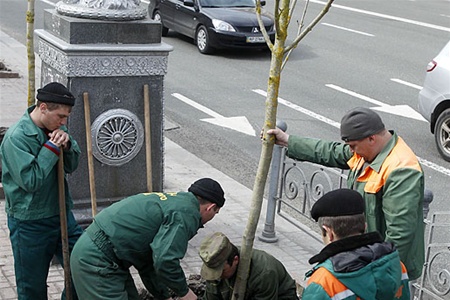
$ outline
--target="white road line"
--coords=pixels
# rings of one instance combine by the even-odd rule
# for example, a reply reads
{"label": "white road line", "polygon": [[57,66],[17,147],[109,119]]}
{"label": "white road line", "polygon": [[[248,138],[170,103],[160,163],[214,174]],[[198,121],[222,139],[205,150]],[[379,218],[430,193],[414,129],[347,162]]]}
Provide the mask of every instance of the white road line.
{"label": "white road line", "polygon": [[450,176],[450,169],[448,169],[444,167],[434,163],[418,157],[419,162],[423,165],[421,166],[426,166],[432,169],[445,175]]}
{"label": "white road line", "polygon": [[49,5],[53,6],[57,5],[55,3],[48,0],[40,0],[40,1]]}
{"label": "white road line", "polygon": [[[340,128],[340,123],[334,121],[316,113],[297,105],[289,101],[283,99],[279,97],[278,99],[278,103],[282,104],[288,107],[298,111],[309,116],[313,118],[321,121],[337,128]],[[254,92],[261,95],[265,97],[267,97],[267,92],[259,89],[254,89],[253,92]]]}
{"label": "white road line", "polygon": [[[338,5],[333,3],[331,7],[336,8],[355,12],[374,16],[386,19],[407,23],[415,25],[434,29],[443,31],[450,32],[450,28],[448,27],[441,26],[423,22],[416,21],[404,18],[373,12],[360,9],[353,8],[341,5]],[[315,0],[310,0],[310,2],[324,5],[327,3],[326,2]]]}
{"label": "white road line", "polygon": [[344,93],[349,95],[360,99],[365,101],[369,102],[378,106],[386,106],[388,105],[382,102],[371,98],[360,94],[332,84],[326,84],[325,86]]}
{"label": "white road line", "polygon": [[422,86],[421,86],[411,83],[408,82],[400,79],[395,78],[391,78],[391,81],[407,86],[420,90],[422,89]]}
{"label": "white road line", "polygon": [[[279,97],[278,100],[279,103],[305,114],[311,117],[321,121],[337,128],[340,128],[340,123],[334,121],[316,113],[283,99]],[[450,170],[444,167],[427,160],[420,157],[417,157],[419,161],[422,165],[434,170],[445,175],[450,176]],[[260,89],[254,89],[252,91],[265,97],[267,96],[267,92]]]}
{"label": "white road line", "polygon": [[331,24],[327,23],[320,23],[323,25],[339,29],[346,31],[363,35],[373,37],[375,36],[372,34],[367,33],[360,31],[355,30],[344,27]]}

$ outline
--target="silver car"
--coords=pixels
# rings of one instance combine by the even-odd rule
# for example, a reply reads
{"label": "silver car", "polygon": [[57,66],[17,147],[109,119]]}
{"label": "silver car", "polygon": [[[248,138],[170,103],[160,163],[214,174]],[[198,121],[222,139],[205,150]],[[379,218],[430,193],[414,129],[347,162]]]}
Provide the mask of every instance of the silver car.
{"label": "silver car", "polygon": [[427,66],[427,71],[424,83],[419,95],[419,99],[418,110],[430,123],[431,132],[435,135],[435,141],[439,152],[446,161],[450,161],[450,40],[440,52]]}

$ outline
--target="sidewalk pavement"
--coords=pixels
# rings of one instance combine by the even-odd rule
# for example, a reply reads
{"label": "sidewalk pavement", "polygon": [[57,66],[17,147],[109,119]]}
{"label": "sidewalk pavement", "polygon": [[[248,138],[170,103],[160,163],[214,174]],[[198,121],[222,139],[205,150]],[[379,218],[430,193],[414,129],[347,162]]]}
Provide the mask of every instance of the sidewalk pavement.
{"label": "sidewalk pavement", "polygon": [[[165,165],[164,192],[186,191],[192,182],[203,177],[210,177],[218,181],[222,186],[225,192],[226,203],[219,214],[202,229],[198,233],[189,243],[188,250],[181,264],[187,276],[200,273],[201,261],[198,255],[199,245],[204,237],[216,231],[221,231],[227,235],[233,243],[240,246],[244,233],[251,204],[252,191],[238,182],[234,180],[165,137],[164,159]],[[293,278],[300,284],[304,285],[304,275],[311,267],[307,261],[323,247],[319,236],[314,238],[315,233],[302,231],[284,219],[277,216],[275,222],[275,228],[278,241],[274,243],[265,243],[256,238],[254,242],[254,248],[265,250],[273,255],[283,263]],[[20,118],[26,109],[27,89],[27,61],[26,48],[21,44],[0,30],[0,58],[11,70],[20,74],[21,78],[0,78],[0,126],[9,126]],[[17,298],[13,261],[4,207],[6,202],[1,198],[0,203],[0,299],[8,300]],[[63,269],[59,266],[51,266],[48,279],[49,299],[59,299],[64,283]],[[264,226],[267,200],[265,200],[257,230],[256,237],[260,236]],[[36,55],[36,73],[39,74],[39,60]],[[134,271],[134,275],[138,286],[141,284]],[[36,84],[37,89],[39,85],[39,79]],[[172,123],[166,119],[166,124]]]}

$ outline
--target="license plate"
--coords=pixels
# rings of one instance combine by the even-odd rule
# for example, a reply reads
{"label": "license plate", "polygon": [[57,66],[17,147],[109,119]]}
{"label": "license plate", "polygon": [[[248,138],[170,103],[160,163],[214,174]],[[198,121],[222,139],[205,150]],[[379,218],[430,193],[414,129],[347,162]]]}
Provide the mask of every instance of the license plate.
{"label": "license plate", "polygon": [[248,36],[250,37],[246,37],[246,42],[249,43],[265,43],[265,40],[263,36]]}

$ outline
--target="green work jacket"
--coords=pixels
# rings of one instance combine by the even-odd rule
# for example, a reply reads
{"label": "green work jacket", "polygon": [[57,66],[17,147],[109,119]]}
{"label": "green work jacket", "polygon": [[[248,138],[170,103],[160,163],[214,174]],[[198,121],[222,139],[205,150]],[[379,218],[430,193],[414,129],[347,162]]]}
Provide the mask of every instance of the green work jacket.
{"label": "green work jacket", "polygon": [[[282,263],[271,255],[261,250],[254,249],[252,255],[251,263],[247,285],[245,300],[294,300],[298,299],[296,292],[296,285],[294,280],[288,273]],[[236,278],[236,274],[231,278],[218,281],[206,281],[206,300],[230,300],[232,297],[232,292]]]}
{"label": "green work jacket", "polygon": [[[0,154],[2,161],[2,182],[6,198],[6,215],[22,220],[33,220],[51,217],[59,215],[59,196],[57,163],[60,157],[44,145],[48,141],[48,137],[44,130],[35,125],[29,116],[35,106],[31,106],[25,113],[18,122],[13,125],[7,130],[0,148]],[[70,136],[70,149],[64,151],[64,173],[72,173],[78,167],[80,148],[74,139]],[[66,209],[70,210],[73,205],[66,180],[64,180],[65,188]],[[67,132],[67,128],[64,126],[60,128]]]}
{"label": "green work jacket", "polygon": [[132,196],[115,203],[102,211],[95,217],[95,222],[106,234],[113,245],[116,256],[127,266],[133,266],[137,269],[142,280],[147,289],[156,297],[164,299],[169,297],[167,286],[179,296],[183,296],[189,291],[185,275],[180,265],[180,261],[184,256],[187,250],[188,242],[202,226],[199,203],[195,195],[189,192],[179,192],[177,193],[145,193]]}
{"label": "green work jacket", "polygon": [[328,300],[335,299],[346,300],[369,299],[392,300],[410,300],[410,294],[406,269],[400,261],[398,253],[391,243],[384,242],[380,244],[381,236],[377,233],[370,233],[348,237],[329,244],[316,256],[319,263],[305,275],[309,278],[302,295],[302,300]]}
{"label": "green work jacket", "polygon": [[362,157],[350,151],[350,146],[344,143],[327,141],[317,139],[296,137],[291,135],[288,141],[288,156],[297,160],[313,162],[321,165],[349,170],[347,183],[349,188],[356,190],[361,193],[365,201],[365,212],[368,232],[375,231],[380,232],[385,240],[394,243],[399,252],[401,259],[408,271],[408,275],[411,280],[420,277],[424,261],[424,233],[423,210],[424,178],[422,169],[415,155],[402,139],[392,132],[393,136],[385,147],[369,165],[363,170],[365,161]]}

